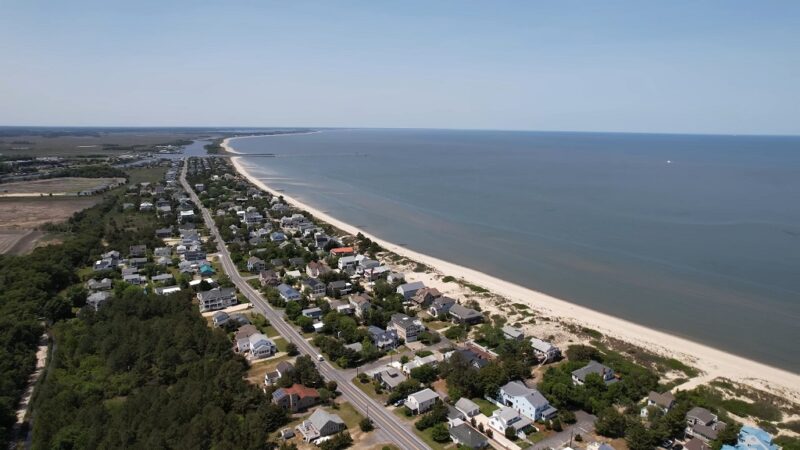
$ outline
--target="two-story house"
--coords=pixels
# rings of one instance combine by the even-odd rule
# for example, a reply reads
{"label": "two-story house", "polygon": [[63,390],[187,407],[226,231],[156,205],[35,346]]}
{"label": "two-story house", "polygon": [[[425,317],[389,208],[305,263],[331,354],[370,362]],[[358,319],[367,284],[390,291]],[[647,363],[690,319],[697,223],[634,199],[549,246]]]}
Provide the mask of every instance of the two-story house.
{"label": "two-story house", "polygon": [[199,307],[201,312],[207,311],[211,311],[225,308],[237,304],[236,292],[236,288],[227,288],[217,287],[208,291],[198,292],[197,296]]}
{"label": "two-story house", "polygon": [[497,402],[501,404],[512,408],[532,420],[549,419],[555,416],[557,409],[551,406],[548,401],[538,390],[530,388],[520,381],[511,381],[499,389]]}
{"label": "two-story house", "polygon": [[419,334],[426,330],[420,319],[413,318],[401,313],[396,313],[391,316],[389,324],[387,326],[387,330],[393,330],[397,333],[398,337],[406,342],[415,342],[418,338]]}
{"label": "two-story house", "polygon": [[406,399],[404,404],[415,414],[420,414],[426,412],[432,408],[436,401],[440,400],[439,395],[431,389],[427,388],[410,395]]}

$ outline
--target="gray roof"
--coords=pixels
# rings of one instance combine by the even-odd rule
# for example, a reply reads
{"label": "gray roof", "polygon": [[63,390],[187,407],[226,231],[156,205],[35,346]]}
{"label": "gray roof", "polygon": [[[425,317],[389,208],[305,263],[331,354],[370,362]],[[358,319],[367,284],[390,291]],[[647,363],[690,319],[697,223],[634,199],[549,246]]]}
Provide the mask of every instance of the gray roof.
{"label": "gray roof", "polygon": [[675,400],[673,393],[667,392],[662,394],[654,391],[651,391],[648,396],[648,400],[663,408],[669,408]]}
{"label": "gray roof", "polygon": [[508,335],[514,337],[522,336],[524,334],[522,330],[508,325],[506,325],[502,327],[502,329],[503,333]]}
{"label": "gray roof", "polygon": [[223,288],[219,287],[206,291],[198,292],[198,297],[201,301],[210,300],[215,298],[224,297],[230,296],[235,294],[236,288]]}
{"label": "gray roof", "polygon": [[488,445],[487,438],[464,423],[449,429],[451,437],[459,442],[463,445],[469,448],[476,449],[484,447]]}
{"label": "gray roof", "polygon": [[390,323],[394,324],[404,329],[406,329],[412,326],[419,326],[415,322],[416,319],[401,313],[396,313],[391,315]]}
{"label": "gray roof", "polygon": [[534,349],[546,354],[548,352],[555,347],[550,343],[546,341],[536,338],[531,338],[531,345]]}
{"label": "gray roof", "polygon": [[537,390],[528,387],[519,381],[511,381],[501,388],[507,395],[514,397],[523,397],[532,405],[538,409],[543,408],[549,405],[549,403],[545,397]]}
{"label": "gray roof", "polygon": [[462,411],[473,411],[480,408],[478,405],[469,399],[462,397],[456,402],[455,407]]}
{"label": "gray roof", "polygon": [[344,421],[337,415],[329,413],[321,408],[317,408],[308,419],[313,425],[317,430],[322,430],[326,424],[332,421],[338,424],[344,425]]}
{"label": "gray roof", "polygon": [[707,424],[712,422],[716,420],[716,417],[708,410],[704,408],[700,407],[693,407],[687,414],[687,418],[694,418],[698,420],[703,423]]}
{"label": "gray roof", "polygon": [[583,367],[572,372],[572,375],[582,381],[585,381],[585,377],[590,374],[593,373],[603,376],[603,374],[611,370],[610,368],[596,361],[591,360],[587,365]]}
{"label": "gray roof", "polygon": [[407,291],[418,290],[425,287],[423,282],[413,282],[400,285],[398,288],[404,291]]}
{"label": "gray roof", "polygon": [[459,304],[454,304],[450,309],[450,314],[458,317],[462,319],[466,319],[474,317],[482,317],[481,313],[473,309],[465,307]]}
{"label": "gray roof", "polygon": [[412,397],[418,401],[416,402],[423,403],[440,397],[438,394],[432,390],[427,388],[410,395],[409,394],[409,398]]}

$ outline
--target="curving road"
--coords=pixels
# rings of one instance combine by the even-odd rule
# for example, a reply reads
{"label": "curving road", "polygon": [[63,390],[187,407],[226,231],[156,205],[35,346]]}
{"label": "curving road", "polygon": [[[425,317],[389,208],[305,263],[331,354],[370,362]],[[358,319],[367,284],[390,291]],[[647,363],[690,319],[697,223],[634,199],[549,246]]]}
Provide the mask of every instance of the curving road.
{"label": "curving road", "polygon": [[[318,369],[326,379],[336,381],[342,396],[364,415],[372,419],[376,427],[376,432],[382,434],[386,441],[405,449],[429,449],[428,445],[417,436],[407,423],[403,423],[381,404],[353,385],[349,372],[336,369],[328,361],[318,362]],[[216,241],[218,249],[220,263],[231,280],[248,299],[258,311],[262,313],[282,336],[295,344],[300,352],[309,355],[315,360],[318,353],[314,347],[306,341],[300,333],[266,302],[259,292],[252,288],[239,273],[221,237],[209,210],[203,207],[198,197],[186,179],[187,165],[184,161],[180,178],[180,182],[194,203],[201,211],[205,224]]]}

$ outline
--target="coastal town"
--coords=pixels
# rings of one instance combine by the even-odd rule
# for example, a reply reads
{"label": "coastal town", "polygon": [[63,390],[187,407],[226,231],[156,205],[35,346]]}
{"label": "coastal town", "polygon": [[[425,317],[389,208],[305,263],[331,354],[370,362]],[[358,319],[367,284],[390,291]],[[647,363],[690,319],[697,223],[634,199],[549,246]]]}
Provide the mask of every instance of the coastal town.
{"label": "coastal town", "polygon": [[523,303],[501,302],[493,292],[460,278],[449,276],[390,250],[361,233],[351,234],[319,219],[280,196],[255,186],[225,156],[164,159],[150,165],[160,178],[134,182],[124,179],[96,194],[113,197],[114,224],[99,252],[79,273],[80,283],[70,288],[86,296],[76,315],[87,320],[103,320],[104,314],[133,295],[189,302],[208,330],[228,344],[225,351],[245,364],[241,376],[279,416],[264,426],[267,441],[285,448],[457,448],[613,450],[775,450],[796,445],[797,405],[788,399],[722,378],[708,378],[700,367],[649,351],[587,327],[541,315]]}

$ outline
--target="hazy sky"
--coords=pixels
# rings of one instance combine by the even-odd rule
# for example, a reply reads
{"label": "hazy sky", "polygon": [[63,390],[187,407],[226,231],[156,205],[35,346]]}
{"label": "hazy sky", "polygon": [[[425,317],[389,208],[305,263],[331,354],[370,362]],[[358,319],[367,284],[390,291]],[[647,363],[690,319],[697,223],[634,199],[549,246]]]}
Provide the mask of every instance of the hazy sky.
{"label": "hazy sky", "polygon": [[0,5],[0,125],[307,126],[404,127],[792,134],[800,134],[800,1],[505,1],[246,1],[72,1],[1,0]]}

